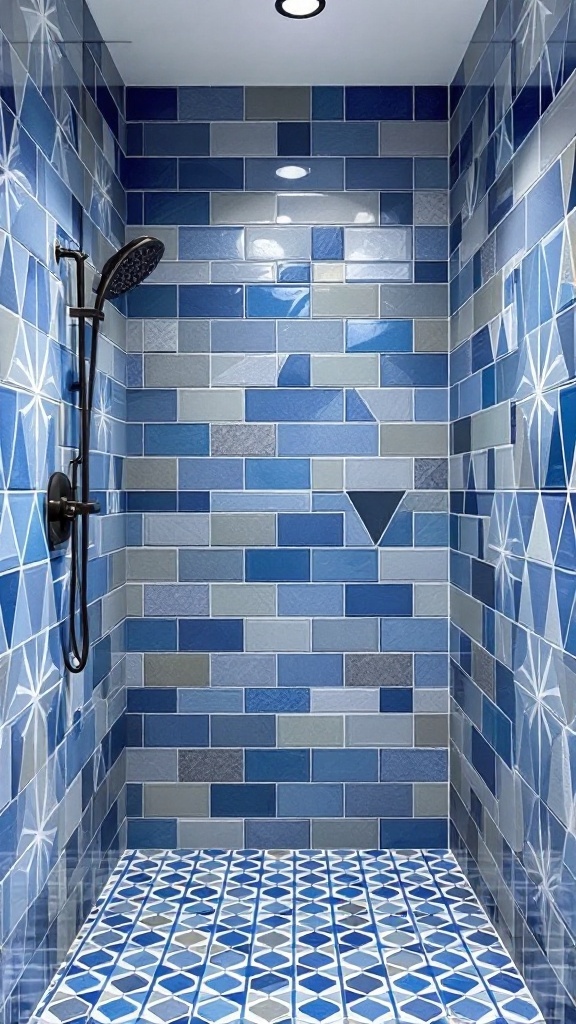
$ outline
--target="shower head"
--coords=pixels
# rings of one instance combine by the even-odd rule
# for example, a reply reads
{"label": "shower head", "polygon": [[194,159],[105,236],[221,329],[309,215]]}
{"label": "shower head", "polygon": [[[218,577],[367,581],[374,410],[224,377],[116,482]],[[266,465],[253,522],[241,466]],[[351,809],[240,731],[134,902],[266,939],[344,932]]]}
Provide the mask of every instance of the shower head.
{"label": "shower head", "polygon": [[96,308],[101,312],[106,299],[113,299],[131,290],[143,282],[157,267],[164,254],[165,246],[160,240],[150,236],[145,236],[132,240],[115,253],[104,265],[96,292]]}

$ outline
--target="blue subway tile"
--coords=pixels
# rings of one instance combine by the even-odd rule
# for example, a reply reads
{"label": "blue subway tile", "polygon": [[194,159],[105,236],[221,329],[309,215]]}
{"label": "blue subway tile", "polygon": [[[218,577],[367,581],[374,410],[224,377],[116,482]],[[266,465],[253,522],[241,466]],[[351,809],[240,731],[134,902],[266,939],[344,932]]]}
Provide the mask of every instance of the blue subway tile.
{"label": "blue subway tile", "polygon": [[343,656],[339,654],[278,654],[278,686],[339,687],[343,686]]}
{"label": "blue subway tile", "polygon": [[242,490],[244,477],[244,464],[242,459],[238,458],[192,458],[179,460],[179,490],[201,491],[224,490]]}
{"label": "blue subway tile", "polygon": [[448,365],[447,356],[442,354],[416,353],[412,354],[387,354],[381,356],[381,387],[446,387],[448,382]]}
{"label": "blue subway tile", "polygon": [[308,318],[310,314],[310,289],[305,287],[253,285],[246,288],[246,310],[248,318],[264,318],[271,319],[294,318]]}
{"label": "blue subway tile", "polygon": [[413,612],[412,584],[388,584],[366,585],[346,585],[346,616],[392,616],[411,616]]}
{"label": "blue subway tile", "polygon": [[416,654],[414,660],[414,681],[416,687],[431,688],[442,688],[446,686],[446,681],[448,677],[448,656],[445,654]]}
{"label": "blue subway tile", "polygon": [[444,227],[416,227],[414,231],[414,253],[416,260],[442,261],[446,261],[448,257],[448,229]]}
{"label": "blue subway tile", "polygon": [[283,817],[293,817],[301,816],[314,818],[325,817],[341,817],[344,811],[343,787],[338,784],[316,784],[280,783],[278,787],[278,816]]}
{"label": "blue subway tile", "polygon": [[182,158],[179,162],[179,185],[181,189],[189,189],[199,191],[221,191],[230,190],[241,191],[244,187],[244,161],[239,158],[212,158],[201,157],[197,158]]}
{"label": "blue subway tile", "polygon": [[292,157],[307,156],[311,155],[311,127],[309,122],[279,122],[277,128],[278,156],[283,157],[288,156]]}
{"label": "blue subway tile", "polygon": [[423,284],[430,283],[448,283],[448,266],[447,262],[442,260],[435,262],[430,262],[419,260],[414,265],[414,282]]}
{"label": "blue subway tile", "polygon": [[415,158],[414,163],[414,187],[417,189],[444,189],[448,188],[448,161],[444,158]]}
{"label": "blue subway tile", "polygon": [[416,86],[415,91],[415,120],[445,121],[449,120],[448,88],[444,86]]}
{"label": "blue subway tile", "polygon": [[[310,265],[303,263],[279,263],[277,268],[278,272],[278,282],[288,284],[301,284],[310,282]],[[309,374],[308,379],[297,381],[300,385],[305,384],[310,385]],[[289,386],[285,381],[279,381],[279,383]],[[302,361],[310,357],[301,356]],[[281,373],[285,371],[285,366]]]}
{"label": "blue subway tile", "polygon": [[312,552],[312,579],[317,582],[330,581],[340,581],[345,582],[358,580],[367,581],[378,581],[378,555],[376,551],[366,550],[341,549],[343,550],[320,550]]}
{"label": "blue subway tile", "polygon": [[344,88],[336,86],[320,86],[312,88],[312,116],[314,120],[321,121],[341,121],[344,117]]}
{"label": "blue subway tile", "polygon": [[414,172],[412,158],[379,158],[375,157],[363,158],[346,158],[346,188],[350,190],[411,190],[414,186]]}
{"label": "blue subway tile", "polygon": [[128,121],[176,121],[178,113],[178,92],[176,88],[158,87],[127,87],[126,92],[126,117]]}
{"label": "blue subway tile", "polygon": [[179,258],[185,260],[236,260],[244,258],[244,232],[243,228],[213,227],[182,227],[179,232]]}
{"label": "blue subway tile", "polygon": [[386,226],[390,225],[411,226],[414,220],[413,200],[413,196],[412,192],[403,192],[383,191],[380,195],[380,224]]}
{"label": "blue subway tile", "polygon": [[209,426],[204,424],[146,424],[144,428],[144,454],[149,456],[208,455],[210,447],[209,442]]}
{"label": "blue subway tile", "polygon": [[178,690],[178,713],[197,714],[220,714],[235,713],[242,714],[244,707],[243,692],[239,689],[228,689],[211,686],[206,688],[192,687]]}
{"label": "blue subway tile", "polygon": [[412,352],[414,329],[413,320],[384,320],[375,321],[365,320],[348,320],[346,324],[346,349],[350,352]]}
{"label": "blue subway tile", "polygon": [[177,157],[190,156],[208,156],[210,152],[210,126],[207,122],[203,124],[171,123],[152,123],[144,125],[143,142],[143,152],[147,155],[172,155]]}
{"label": "blue subway tile", "polygon": [[245,714],[241,716],[235,715],[216,715],[211,718],[211,746],[221,748],[276,747],[276,717],[271,714]]}
{"label": "blue subway tile", "polygon": [[139,819],[129,819],[127,825],[127,842],[130,849],[174,849],[178,846],[177,831],[177,819],[143,818]]}
{"label": "blue subway tile", "polygon": [[303,459],[263,459],[246,459],[246,488],[252,490],[274,491],[291,490],[307,490],[310,486],[310,461]]}
{"label": "blue subway tile", "polygon": [[342,390],[314,388],[301,390],[293,389],[246,389],[246,422],[301,422],[320,421],[329,422],[342,421],[344,412],[343,395]]}
{"label": "blue subway tile", "polygon": [[346,88],[345,94],[346,106],[346,121],[365,120],[373,121],[388,120],[412,120],[414,112],[414,105],[413,88],[409,86],[351,86]]}
{"label": "blue subway tile", "polygon": [[257,688],[253,689],[247,688],[245,692],[246,713],[268,713],[272,714],[291,713],[308,713],[310,709],[310,692],[308,688]]}
{"label": "blue subway tile", "polygon": [[380,824],[380,839],[381,849],[445,849],[448,845],[448,818],[424,818],[420,819],[384,818]]}
{"label": "blue subway tile", "polygon": [[169,688],[129,688],[127,692],[127,712],[140,713],[177,712],[177,690]]}
{"label": "blue subway tile", "polygon": [[311,843],[310,832],[310,820],[266,819],[252,820],[248,818],[245,822],[245,844],[247,848],[260,850],[297,849],[308,849]]}
{"label": "blue subway tile", "polygon": [[386,782],[444,782],[448,780],[448,751],[439,748],[421,749],[414,748],[394,749],[380,750],[380,780]]}
{"label": "blue subway tile", "polygon": [[[209,192],[146,192],[144,196],[144,205],[143,216],[145,223],[152,225],[208,225],[210,221],[210,205]],[[141,223],[141,220],[129,220],[134,223]]]}
{"label": "blue subway tile", "polygon": [[242,620],[228,619],[209,619],[187,620],[181,619],[178,624],[178,651],[242,651],[244,647],[244,628]]}
{"label": "blue subway tile", "polygon": [[561,161],[557,161],[528,193],[526,200],[526,219],[527,223],[526,242],[527,248],[531,248],[544,238],[564,218],[564,200],[561,167]]}
{"label": "blue subway tile", "polygon": [[246,550],[246,582],[273,582],[310,581],[310,552],[306,550]]}
{"label": "blue subway tile", "polygon": [[380,783],[372,784],[352,783],[345,786],[345,813],[348,817],[371,818],[369,817],[386,818],[392,817],[399,818],[411,818],[413,813],[413,787],[409,784],[384,785]]}
{"label": "blue subway tile", "polygon": [[247,782],[310,782],[310,751],[306,749],[274,750],[264,749],[254,749],[245,751],[245,777]]}
{"label": "blue subway tile", "polygon": [[178,314],[177,286],[169,285],[147,285],[135,289],[127,295],[127,308],[128,316],[134,318],[175,318]]}
{"label": "blue subway tile", "polygon": [[132,157],[125,160],[123,174],[123,183],[126,189],[175,189],[177,185],[178,169],[176,159],[149,157]]}
{"label": "blue subway tile", "polygon": [[[275,158],[246,158],[246,190],[254,191],[302,192],[304,187],[306,191],[313,192],[335,191],[340,192],[344,189],[344,160],[340,157],[281,157]],[[301,166],[306,176],[297,178],[281,176],[283,168],[291,165]]]}
{"label": "blue subway tile", "polygon": [[271,784],[216,784],[211,785],[211,816],[217,818],[276,817],[276,786]]}
{"label": "blue subway tile", "polygon": [[296,425],[281,423],[278,429],[278,455],[283,456],[359,456],[378,455],[379,445],[378,428],[376,424],[341,424],[325,425],[316,423],[308,425],[300,424]]}
{"label": "blue subway tile", "polygon": [[314,124],[312,130],[312,150],[315,155],[332,156],[377,156],[379,152],[379,139],[378,124],[374,122],[334,122]]}
{"label": "blue subway tile", "polygon": [[279,387],[287,387],[294,388],[309,387],[311,383],[311,360],[310,355],[302,354],[296,354],[287,356],[281,367],[278,376],[278,383]]}
{"label": "blue subway tile", "polygon": [[209,719],[207,715],[161,714],[153,714],[144,716],[144,747],[176,747],[185,748],[207,747],[209,743]]}
{"label": "blue subway tile", "polygon": [[165,423],[177,420],[177,390],[149,389],[128,389],[126,394],[127,408],[127,418],[129,422],[142,422],[151,421]]}
{"label": "blue subway tile", "polygon": [[126,623],[126,642],[128,651],[171,651],[176,649],[177,625],[174,620],[146,618],[147,619],[129,619]]}
{"label": "blue subway tile", "polygon": [[378,782],[378,751],[367,749],[346,750],[342,749],[317,749],[312,751],[312,779],[316,782]]}
{"label": "blue subway tile", "polygon": [[335,585],[308,584],[300,585],[281,585],[278,589],[278,615],[287,617],[342,616],[344,612],[344,603],[343,588]]}
{"label": "blue subway tile", "polygon": [[317,261],[342,261],[344,258],[344,232],[342,228],[334,227],[319,227],[317,226],[312,228],[312,258]]}
{"label": "blue subway tile", "polygon": [[381,622],[381,650],[395,652],[422,652],[426,651],[435,652],[442,652],[447,650],[448,638],[447,620],[419,618],[409,619],[383,618]]}
{"label": "blue subway tile", "polygon": [[413,709],[413,692],[412,688],[406,687],[384,687],[380,689],[380,713],[412,713]]}
{"label": "blue subway tile", "polygon": [[244,301],[243,288],[238,286],[214,285],[181,285],[179,291],[178,317],[205,318],[242,318],[244,313]]}
{"label": "blue subway tile", "polygon": [[203,121],[207,122],[226,121],[242,121],[244,116],[244,90],[241,86],[223,87],[203,86],[181,87],[179,93],[180,108],[179,112],[181,121]]}
{"label": "blue subway tile", "polygon": [[280,513],[278,517],[278,547],[341,547],[343,543],[344,519],[342,514],[319,513],[285,514]]}

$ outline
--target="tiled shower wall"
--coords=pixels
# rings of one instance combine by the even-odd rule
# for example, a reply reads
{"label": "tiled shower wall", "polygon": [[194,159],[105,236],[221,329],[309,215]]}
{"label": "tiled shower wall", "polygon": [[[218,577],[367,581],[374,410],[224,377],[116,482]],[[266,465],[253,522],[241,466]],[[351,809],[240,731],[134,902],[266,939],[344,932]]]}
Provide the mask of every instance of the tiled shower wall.
{"label": "tiled shower wall", "polygon": [[[98,894],[123,845],[124,799],[123,570],[124,526],[119,495],[124,437],[124,320],[115,310],[108,310],[100,349],[96,419],[93,437],[93,484],[106,514],[94,522],[90,588],[93,652],[85,674],[72,678],[64,676],[60,629],[68,597],[65,581],[68,562],[64,554],[48,555],[44,525],[44,493],[50,472],[66,468],[77,429],[69,387],[75,375],[73,337],[67,321],[66,303],[74,299],[68,273],[54,258],[55,239],[84,248],[97,266],[124,237],[125,196],[117,174],[123,91],[116,70],[80,0],[44,3],[3,0],[0,11],[0,556],[0,932],[2,966],[0,1021],[26,1021]],[[82,46],[81,39],[93,39],[94,46]]]}
{"label": "tiled shower wall", "polygon": [[574,945],[576,934],[576,642],[574,601],[576,593],[575,484],[576,393],[575,374],[576,227],[575,131],[576,4],[567,0],[528,3],[491,2],[454,85],[452,129],[452,351],[451,358],[452,446],[452,691],[454,710],[452,734],[453,841],[550,1022],[576,1021]]}
{"label": "tiled shower wall", "polygon": [[[209,846],[442,846],[447,842],[448,554],[447,437],[447,90],[439,88],[333,88],[132,88],[127,90],[129,155],[125,169],[131,237],[146,230],[164,239],[168,255],[153,279],[129,297],[129,450],[127,465],[130,687],[128,699],[129,845],[140,847]],[[285,167],[295,167],[298,178],[278,176]]]}

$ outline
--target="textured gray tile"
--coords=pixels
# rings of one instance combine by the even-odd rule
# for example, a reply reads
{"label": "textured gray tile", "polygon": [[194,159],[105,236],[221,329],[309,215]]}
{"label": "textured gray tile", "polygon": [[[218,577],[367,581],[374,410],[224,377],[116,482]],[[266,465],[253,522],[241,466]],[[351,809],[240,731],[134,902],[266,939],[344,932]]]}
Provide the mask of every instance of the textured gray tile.
{"label": "textured gray tile", "polygon": [[349,355],[311,355],[311,382],[313,387],[360,387],[377,386],[379,382],[379,359],[377,354]]}
{"label": "textured gray tile", "polygon": [[340,285],[325,285],[319,284],[312,286],[312,309],[314,317],[377,317],[379,309],[378,285],[366,284]]}
{"label": "textured gray tile", "polygon": [[215,546],[244,547],[255,547],[274,546],[276,542],[276,517],[270,514],[246,513],[226,513],[211,515],[211,543]]}
{"label": "textured gray tile", "polygon": [[204,354],[192,354],[184,353],[175,355],[165,354],[150,354],[144,356],[144,381],[146,387],[174,388],[179,387],[203,387],[209,385],[209,357]]}
{"label": "textured gray tile", "polygon": [[123,466],[123,484],[125,490],[177,490],[177,460],[172,458],[148,458],[139,457],[125,459]]}
{"label": "textured gray tile", "polygon": [[311,843],[313,849],[377,849],[379,845],[378,824],[378,819],[361,819],[344,818],[340,819],[312,819]]}
{"label": "textured gray tile", "polygon": [[180,551],[179,556],[179,579],[189,581],[242,581],[244,573],[244,559],[242,551],[229,551],[204,550],[200,551]]}
{"label": "textured gray tile", "polygon": [[188,783],[179,782],[175,783],[145,783],[144,788],[144,817],[209,817],[209,805],[210,789],[208,785],[197,785]]}
{"label": "textured gray tile", "polygon": [[334,687],[325,689],[315,688],[311,690],[311,713],[369,713],[374,714],[379,712],[379,691],[377,687],[367,688],[345,688]]}
{"label": "textured gray tile", "polygon": [[449,710],[450,696],[448,685],[448,678],[446,678],[446,684],[445,688],[430,688],[432,689],[418,687],[414,690],[413,697],[413,709],[416,714],[447,714]]}
{"label": "textured gray tile", "polygon": [[495,697],[495,668],[496,664],[495,660],[490,653],[477,643],[472,643],[472,677],[476,683],[492,701]]}
{"label": "textured gray tile", "polygon": [[278,724],[278,748],[297,748],[342,747],[344,742],[344,718],[340,715],[316,715],[312,717],[308,715],[279,715],[277,720]]}
{"label": "textured gray tile", "polygon": [[271,193],[250,193],[237,192],[233,193],[211,193],[211,223],[215,225],[223,225],[272,224],[276,224],[276,196]]}
{"label": "textured gray tile", "polygon": [[245,95],[246,120],[281,121],[291,120],[304,121],[310,120],[311,112],[311,95],[310,88],[305,86],[285,87],[267,86],[265,87],[246,87]]}
{"label": "textured gray tile", "polygon": [[414,465],[414,487],[417,489],[433,489],[446,490],[448,487],[448,459],[420,458],[416,458]]}
{"label": "textured gray tile", "polygon": [[445,491],[414,491],[406,494],[402,504],[402,509],[406,511],[433,512],[449,512],[449,494]]}
{"label": "textured gray tile", "polygon": [[403,490],[410,489],[414,486],[413,471],[413,460],[409,458],[372,458],[358,459],[350,458],[345,461],[345,477],[347,490],[363,490],[372,491]]}
{"label": "textured gray tile", "polygon": [[416,320],[414,326],[414,348],[416,352],[437,352],[444,353],[448,351],[449,347],[449,324],[447,319]]}
{"label": "textured gray tile", "polygon": [[436,456],[440,457],[448,455],[448,442],[449,438],[447,425],[432,423],[385,423],[380,426],[380,453],[384,456]]}
{"label": "textured gray tile", "polygon": [[211,589],[211,603],[212,615],[218,617],[232,616],[236,617],[255,616],[276,616],[276,587],[272,584],[239,584],[235,585],[227,584],[214,584]]}
{"label": "textured gray tile", "polygon": [[199,353],[208,353],[210,350],[210,320],[197,319],[195,320],[180,320],[178,326],[178,349],[180,353],[188,354]]}
{"label": "textured gray tile", "polygon": [[362,652],[377,651],[379,646],[378,619],[315,619],[312,624],[313,640],[313,650],[317,652]]}
{"label": "textured gray tile", "polygon": [[449,594],[447,584],[436,583],[438,584],[417,584],[414,589],[414,613],[417,616],[430,617],[443,617],[448,615],[448,598]]}
{"label": "textured gray tile", "polygon": [[[238,389],[227,389],[221,390],[214,388],[199,390],[180,390],[178,397],[178,422],[220,423],[241,422],[244,417],[244,397]],[[241,428],[231,428],[236,430]]]}
{"label": "textured gray tile", "polygon": [[278,198],[278,215],[289,218],[289,223],[300,224],[332,224],[338,226],[360,224],[378,224],[380,215],[379,210],[379,192],[344,193],[292,194],[281,194]]}
{"label": "textured gray tile", "polygon": [[216,425],[211,428],[211,456],[246,456],[273,457],[276,453],[276,428],[274,424],[244,424],[233,426],[226,426]]}
{"label": "textured gray tile", "polygon": [[311,260],[311,230],[306,227],[284,227],[280,226],[273,228],[246,228],[246,259],[251,260]]}
{"label": "textured gray tile", "polygon": [[449,224],[448,193],[443,191],[416,191],[414,194],[414,223],[416,226],[425,225],[436,226]]}
{"label": "textured gray tile", "polygon": [[273,653],[306,652],[310,651],[310,626],[307,619],[267,619],[257,620],[247,619],[245,625],[245,648],[247,652],[269,652]]}
{"label": "textured gray tile", "polygon": [[344,470],[344,464],[342,459],[312,459],[312,486],[314,490],[321,491],[334,491],[339,492],[343,490]]}
{"label": "textured gray tile", "polygon": [[219,653],[211,655],[211,686],[236,687],[276,687],[277,676],[276,669],[276,656],[272,654],[228,654]]}
{"label": "textured gray tile", "polygon": [[278,365],[277,355],[226,355],[213,355],[211,359],[211,375],[212,385],[244,387],[273,387],[277,385]]}
{"label": "textured gray tile", "polygon": [[144,653],[144,681],[146,686],[153,687],[170,687],[179,688],[208,686],[210,676],[209,655],[204,653],[196,654],[184,652],[167,652],[163,653]]}
{"label": "textured gray tile", "polygon": [[143,348],[144,352],[176,352],[178,347],[178,322],[174,320],[149,319],[144,321],[143,342]]}
{"label": "textured gray tile", "polygon": [[191,849],[222,849],[239,850],[245,848],[244,837],[244,824],[242,820],[201,820],[197,821],[178,821],[178,844],[180,848]]}
{"label": "textured gray tile", "polygon": [[473,295],[473,330],[479,330],[493,320],[504,308],[504,297],[503,293],[504,281],[503,271],[502,270]]}
{"label": "textured gray tile", "polygon": [[244,778],[244,757],[243,750],[237,749],[222,749],[217,750],[205,749],[182,749],[178,751],[178,778],[180,782],[242,782]]}
{"label": "textured gray tile", "polygon": [[380,125],[380,152],[382,156],[408,156],[447,157],[449,152],[449,126],[447,122],[407,121],[382,121]]}
{"label": "textured gray tile", "polygon": [[128,748],[126,752],[127,782],[153,782],[176,781],[178,777],[177,754],[176,749],[158,749]]}
{"label": "textured gray tile", "polygon": [[160,550],[137,549],[127,548],[126,553],[126,575],[128,580],[137,581],[153,581],[164,582],[177,581],[177,552],[164,549]]}
{"label": "textured gray tile", "polygon": [[419,284],[405,285],[388,284],[380,286],[380,314],[382,318],[435,318],[448,316],[448,286],[441,284]]}
{"label": "textured gray tile", "polygon": [[347,654],[345,658],[345,687],[411,687],[413,683],[413,654],[403,654],[373,653],[375,654]]}
{"label": "textured gray tile", "polygon": [[436,818],[447,817],[449,812],[449,786],[445,783],[414,783],[414,812],[416,817],[432,817]]}
{"label": "textured gray tile", "polygon": [[387,747],[396,746],[405,747],[412,746],[413,740],[413,716],[406,714],[380,714],[376,716],[354,715],[347,715],[345,731],[347,747]]}
{"label": "textured gray tile", "polygon": [[188,584],[152,584],[144,586],[144,612],[145,616],[172,617],[182,617],[209,616],[209,588],[207,584],[192,585]]}
{"label": "textured gray tile", "polygon": [[277,154],[277,124],[270,122],[255,123],[243,122],[216,122],[211,124],[211,156],[236,156],[240,157],[259,156],[272,156]]}
{"label": "textured gray tile", "polygon": [[414,717],[414,726],[415,746],[428,748],[433,747],[439,747],[444,748],[449,746],[449,718],[447,714],[416,714]]}
{"label": "textured gray tile", "polygon": [[143,536],[144,544],[159,547],[163,546],[174,547],[205,546],[209,543],[210,527],[210,518],[208,514],[170,513],[157,514],[147,513],[143,517]]}

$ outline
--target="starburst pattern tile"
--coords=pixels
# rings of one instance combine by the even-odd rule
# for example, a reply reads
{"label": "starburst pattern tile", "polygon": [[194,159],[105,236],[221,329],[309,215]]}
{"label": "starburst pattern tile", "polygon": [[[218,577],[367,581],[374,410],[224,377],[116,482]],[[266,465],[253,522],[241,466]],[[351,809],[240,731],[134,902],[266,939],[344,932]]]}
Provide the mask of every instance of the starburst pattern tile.
{"label": "starburst pattern tile", "polygon": [[344,1019],[362,1024],[475,1022],[482,1024],[543,1021],[538,1010],[452,855],[444,851],[359,852],[343,851],[210,851],[130,852],[124,857],[33,1018],[33,1024],[114,1024],[140,1021],[155,1024],[183,1022],[274,1024],[297,1020],[305,1024],[334,1024]]}

